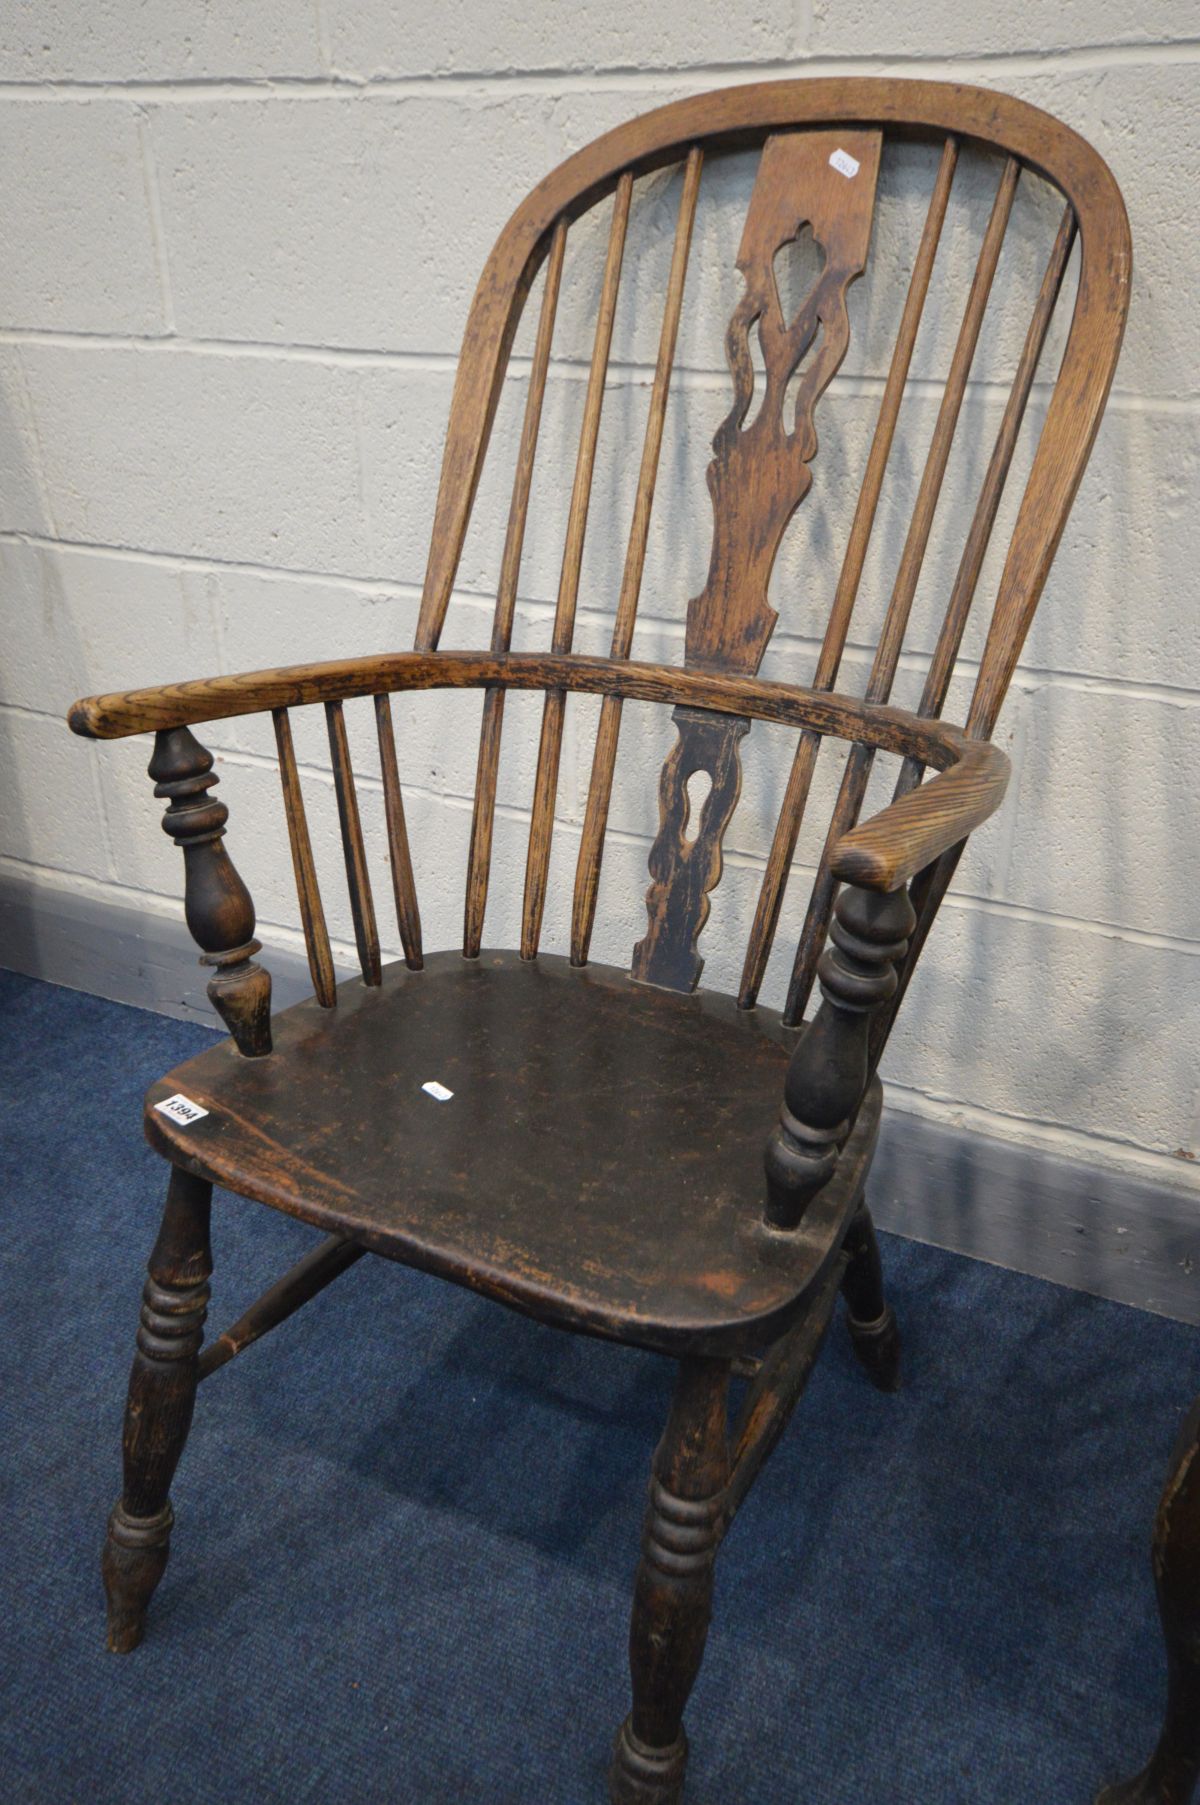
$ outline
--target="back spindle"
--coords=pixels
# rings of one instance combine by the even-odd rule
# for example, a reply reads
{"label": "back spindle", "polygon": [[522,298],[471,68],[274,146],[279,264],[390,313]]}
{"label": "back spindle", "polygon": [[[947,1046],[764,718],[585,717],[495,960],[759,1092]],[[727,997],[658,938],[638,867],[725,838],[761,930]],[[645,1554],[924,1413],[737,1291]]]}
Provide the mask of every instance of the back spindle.
{"label": "back spindle", "polygon": [[[596,451],[633,184],[633,173],[624,171],[617,184],[566,533],[552,639],[552,652],[563,655],[571,650]],[[549,690],[545,698],[528,847],[520,949],[523,960],[536,957],[544,911],[565,710],[565,691]]]}
{"label": "back spindle", "polygon": [[341,835],[357,952],[364,983],[374,986],[381,984],[381,963],[380,948],[342,702],[330,701],[325,707]]}
{"label": "back spindle", "polygon": [[[917,712],[929,718],[941,714],[1010,468],[1027,403],[1076,235],[1076,215],[1069,204],[1064,212],[1042,282],[971,525]],[[897,797],[911,790],[920,781],[924,768],[914,757],[905,758],[895,791]]]}
{"label": "back spindle", "polygon": [[316,997],[322,1007],[330,1008],[336,1005],[336,980],[297,768],[288,710],[281,708],[272,711],[288,832],[309,968]]}
{"label": "back spindle", "polygon": [[[812,687],[831,690],[836,679],[855,605],[916,340],[953,183],[958,153],[957,139],[946,139],[914,264],[841,572]],[[819,736],[807,729],[800,735],[763,879],[739,990],[739,1008],[754,1007],[770,954],[820,745]]]}
{"label": "back spindle", "polygon": [[[490,650],[499,655],[509,652],[532,480],[565,253],[567,225],[562,219],[556,224],[549,256],[509,512]],[[497,776],[506,691],[494,685],[484,693],[464,915],[464,957],[476,958],[480,951],[489,884]]]}
{"label": "back spindle", "polygon": [[[703,152],[692,146],[685,165],[671,263],[633,513],[610,653],[613,659],[627,660],[630,655],[642,580],[661,449],[661,443],[703,163]],[[600,871],[620,727],[622,698],[608,695],[602,702],[576,875],[571,936],[571,963],[586,965],[594,921]]]}
{"label": "back spindle", "polygon": [[406,825],[389,696],[382,692],[375,697],[375,705],[391,872],[398,926],[406,964],[411,969],[422,969],[423,963],[420,918]]}
{"label": "back spindle", "polygon": [[[867,685],[866,701],[886,703],[891,691],[966,388],[1015,195],[1021,164],[1009,155],[1003,169],[979,255],[950,366],[889,605]],[[837,887],[830,864],[834,846],[857,823],[874,759],[873,749],[856,743],[848,756],[796,955],[784,1016],[793,1025],[803,1016],[827,933]]]}

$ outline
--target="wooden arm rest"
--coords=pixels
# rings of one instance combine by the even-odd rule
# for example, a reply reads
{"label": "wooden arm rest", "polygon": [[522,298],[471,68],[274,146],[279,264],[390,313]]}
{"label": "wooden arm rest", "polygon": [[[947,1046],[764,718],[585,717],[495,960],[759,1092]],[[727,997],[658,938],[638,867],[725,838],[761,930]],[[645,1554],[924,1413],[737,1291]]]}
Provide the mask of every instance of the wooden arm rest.
{"label": "wooden arm rest", "polygon": [[194,725],[216,719],[410,689],[494,686],[577,690],[771,720],[911,756],[941,773],[846,835],[835,848],[831,869],[840,880],[884,892],[900,886],[990,815],[1004,796],[1010,768],[1006,756],[991,743],[967,740],[956,726],[831,692],[666,666],[572,655],[410,652],[279,668],[91,697],[75,702],[67,715],[72,730],[88,738],[111,738]]}
{"label": "wooden arm rest", "polygon": [[871,890],[892,891],[909,882],[921,870],[963,839],[994,812],[1005,795],[1011,768],[1007,755],[992,743],[963,739],[960,760],[930,781],[909,792],[844,836],[834,848],[830,866],[835,878]]}
{"label": "wooden arm rest", "polygon": [[958,763],[966,743],[959,728],[894,708],[799,686],[636,662],[573,655],[505,654],[447,651],[402,653],[265,670],[85,698],[73,704],[67,717],[72,730],[86,737],[109,739],[266,711],[406,690],[497,686],[524,689],[562,689],[698,708],[778,722],[912,756],[939,771]]}

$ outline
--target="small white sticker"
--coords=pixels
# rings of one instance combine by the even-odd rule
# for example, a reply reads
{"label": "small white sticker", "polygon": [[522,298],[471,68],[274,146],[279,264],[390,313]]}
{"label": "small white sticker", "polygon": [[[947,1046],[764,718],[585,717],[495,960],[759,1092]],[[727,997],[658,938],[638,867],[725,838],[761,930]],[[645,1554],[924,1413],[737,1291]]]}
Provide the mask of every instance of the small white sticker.
{"label": "small white sticker", "polygon": [[449,1101],[455,1093],[437,1081],[431,1080],[423,1083],[421,1087],[423,1091],[439,1102]]}
{"label": "small white sticker", "polygon": [[839,148],[832,153],[829,159],[830,166],[847,178],[853,178],[860,170],[860,162],[844,150]]}
{"label": "small white sticker", "polygon": [[180,1126],[187,1127],[199,1119],[208,1115],[208,1110],[189,1099],[180,1092],[154,1105],[156,1109]]}

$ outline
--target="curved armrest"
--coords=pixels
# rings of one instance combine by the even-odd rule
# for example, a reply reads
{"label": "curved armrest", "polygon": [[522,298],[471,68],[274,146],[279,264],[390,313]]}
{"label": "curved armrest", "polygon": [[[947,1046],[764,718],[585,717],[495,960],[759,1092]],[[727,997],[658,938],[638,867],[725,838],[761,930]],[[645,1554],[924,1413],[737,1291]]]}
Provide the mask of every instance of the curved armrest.
{"label": "curved armrest", "polygon": [[845,835],[834,847],[830,865],[835,878],[866,889],[891,892],[908,883],[917,873],[963,839],[997,809],[1006,791],[1011,767],[1006,754],[992,743],[961,738],[962,754],[958,761],[928,782],[912,790]]}
{"label": "curved armrest", "polygon": [[230,675],[86,698],[73,704],[67,717],[72,730],[86,737],[106,739],[199,724],[216,719],[405,690],[496,686],[523,689],[561,689],[697,708],[778,722],[896,752],[942,770],[959,762],[966,742],[960,730],[941,721],[827,691],[745,677],[582,655],[438,651],[397,653]]}
{"label": "curved armrest", "polygon": [[953,725],[827,691],[683,669],[576,655],[493,654],[470,651],[392,654],[223,676],[83,699],[72,704],[68,717],[72,730],[88,738],[111,738],[196,725],[210,720],[400,690],[454,687],[562,688],[700,708],[767,719],[901,753],[940,773],[843,837],[833,850],[832,871],[838,879],[872,890],[893,891],[966,836],[998,807],[1006,788],[1010,763],[994,744],[969,739]]}

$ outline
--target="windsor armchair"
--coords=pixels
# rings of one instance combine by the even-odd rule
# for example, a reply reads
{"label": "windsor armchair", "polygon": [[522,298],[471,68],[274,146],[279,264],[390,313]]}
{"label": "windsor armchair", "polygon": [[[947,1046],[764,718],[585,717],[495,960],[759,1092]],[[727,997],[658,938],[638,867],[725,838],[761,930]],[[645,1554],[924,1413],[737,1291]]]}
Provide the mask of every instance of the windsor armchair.
{"label": "windsor armchair", "polygon": [[[112,1649],[133,1649],[168,1556],[171,1484],[201,1382],[368,1252],[424,1268],[549,1323],[655,1349],[679,1362],[674,1400],[653,1464],[630,1638],[633,1702],[611,1758],[611,1798],[626,1805],[679,1799],[687,1755],[682,1713],[703,1656],[718,1547],[802,1392],[841,1292],[856,1352],[880,1388],[899,1384],[899,1340],[864,1191],[882,1105],[876,1067],[898,1004],[969,833],[1000,804],[1009,766],[990,738],[1097,429],[1122,337],[1131,265],[1127,221],[1113,177],[1089,145],[1051,117],[1012,98],[951,85],[842,79],[743,86],[665,106],[597,140],[540,183],[502,232],[473,299],[456,381],[414,651],[99,696],[73,706],[71,727],[95,738],[154,732],[149,773],[185,862],[186,914],[229,1036],[150,1087],[144,1129],[172,1167],[162,1225],[150,1262],[126,1412],[124,1484],[103,1552]],[[759,669],[777,619],[767,591],[784,532],[820,470],[814,413],[851,340],[847,290],[867,270],[881,159],[897,140],[930,145],[937,172],[909,265],[867,454],[811,686],[768,680]],[[635,660],[633,644],[701,175],[726,152],[760,152],[736,261],[743,288],[725,338],[734,401],[713,442],[709,576],[688,605],[682,666]],[[573,651],[585,534],[628,225],[637,184],[674,165],[679,199],[627,549],[607,658]],[[1036,297],[1022,322],[1001,416],[915,709],[890,705],[914,600],[1018,185],[1059,191]],[[991,199],[864,696],[836,690],[958,166],[967,150],[993,163]],[[607,245],[548,652],[513,650],[519,574],[569,234],[593,207],[608,210]],[[424,953],[391,706],[393,694],[440,687],[483,692],[461,950]],[[314,997],[272,1018],[251,899],[229,858],[210,756],[191,731],[207,721],[270,712]],[[624,705],[670,705],[677,738],[661,770],[644,919],[628,971],[590,960]],[[700,941],[741,784],[741,743],[758,722],[792,731],[795,743],[735,998],[700,989]],[[438,649],[522,309],[539,272],[543,279],[489,646],[464,652]],[[226,1332],[200,1351],[210,1282],[209,1210],[212,1184],[301,1217],[327,1237]],[[504,703],[520,689],[543,692],[518,949],[484,950]],[[1077,252],[1075,309],[1016,517],[963,727],[942,717],[1058,297]],[[324,708],[360,976],[337,983],[290,723],[306,707]],[[601,699],[564,958],[540,952],[568,695]],[[819,753],[848,747],[782,1012],[758,1004]],[[344,705],[372,697],[402,962],[383,965]],[[808,226],[824,262],[794,310],[782,304],[774,258]],[[879,755],[901,760],[891,804],[859,821]],[[751,1382],[731,1427],[730,1376]]]}

